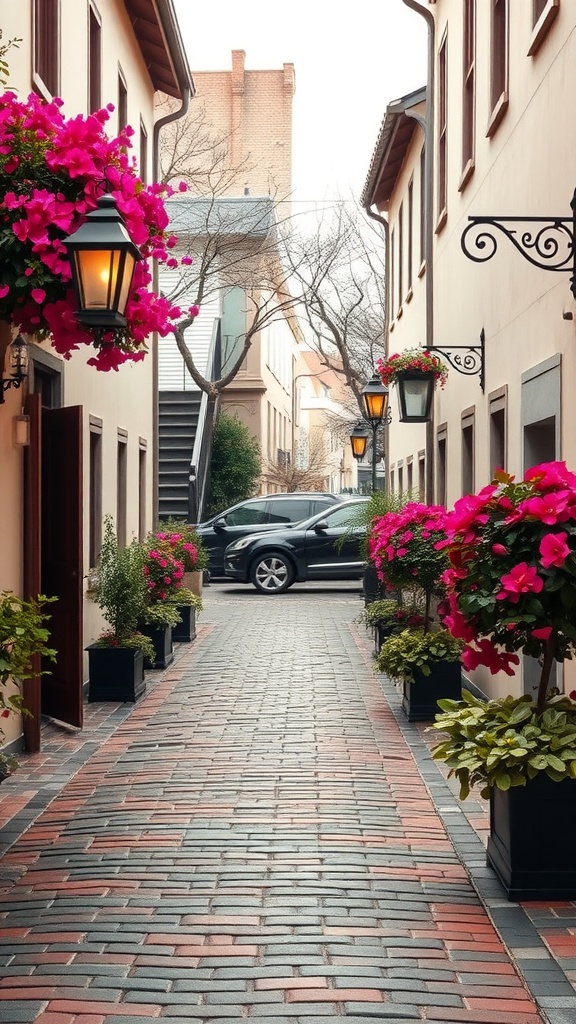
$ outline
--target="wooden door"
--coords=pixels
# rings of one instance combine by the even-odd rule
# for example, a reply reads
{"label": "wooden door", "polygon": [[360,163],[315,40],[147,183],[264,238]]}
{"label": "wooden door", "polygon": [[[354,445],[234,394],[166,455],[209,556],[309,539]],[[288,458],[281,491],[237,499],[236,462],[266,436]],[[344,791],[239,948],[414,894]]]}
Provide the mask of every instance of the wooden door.
{"label": "wooden door", "polygon": [[[35,598],[41,591],[41,459],[42,455],[41,436],[41,398],[39,394],[29,394],[25,401],[24,411],[30,417],[30,442],[24,451],[24,489],[23,512],[24,542],[24,597]],[[39,751],[41,744],[41,665],[39,656],[34,659],[33,668],[36,674],[23,682],[22,691],[25,707],[31,712],[23,720],[23,731],[26,750],[32,752]]]}
{"label": "wooden door", "polygon": [[42,593],[59,598],[50,608],[51,645],[58,651],[56,664],[47,664],[51,674],[42,677],[41,696],[42,713],[81,729],[83,722],[83,589],[82,537],[83,517],[82,492],[82,407],[42,410],[42,477],[41,494],[42,516],[41,541],[42,546],[41,569]]}

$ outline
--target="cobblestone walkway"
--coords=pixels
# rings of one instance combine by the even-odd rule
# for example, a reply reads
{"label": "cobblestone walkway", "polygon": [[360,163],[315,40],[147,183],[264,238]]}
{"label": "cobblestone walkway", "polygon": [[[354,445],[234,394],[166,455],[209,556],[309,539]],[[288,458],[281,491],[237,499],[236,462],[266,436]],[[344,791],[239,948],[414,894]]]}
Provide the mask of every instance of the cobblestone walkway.
{"label": "cobblestone walkway", "polygon": [[[87,728],[80,738],[50,725],[42,754],[23,759],[22,770],[1,787],[0,812],[4,855],[0,861],[0,1020],[5,1024],[145,1024],[150,1018],[195,1021],[327,1022],[342,1017],[357,1024],[371,1017],[393,1024],[415,1021],[481,1024],[576,1024],[576,997],[522,908],[507,903],[482,861],[480,841],[428,753],[420,730],[401,721],[393,688],[386,701],[380,677],[374,676],[366,634],[354,622],[363,606],[354,590],[311,588],[268,599],[248,590],[209,587],[199,637],[164,674],[155,674],[145,698],[137,706],[90,705]],[[541,1011],[524,983],[533,980]],[[461,862],[471,863],[474,885]],[[516,969],[525,951],[523,977]]]}

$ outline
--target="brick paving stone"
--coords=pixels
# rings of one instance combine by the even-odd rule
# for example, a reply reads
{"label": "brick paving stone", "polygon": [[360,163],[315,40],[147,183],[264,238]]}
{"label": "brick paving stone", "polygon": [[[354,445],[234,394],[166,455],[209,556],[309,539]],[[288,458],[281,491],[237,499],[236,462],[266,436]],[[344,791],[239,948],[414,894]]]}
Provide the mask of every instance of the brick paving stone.
{"label": "brick paving stone", "polygon": [[[462,863],[464,854],[479,861],[476,835],[436,764],[431,763],[422,731],[398,717],[398,693],[374,673],[368,636],[354,624],[362,605],[356,586],[306,587],[267,601],[233,588],[209,586],[197,642],[179,647],[170,670],[148,674],[146,695],[135,705],[87,705],[85,732],[72,735],[54,723],[44,728],[42,753],[23,757],[21,770],[3,785],[0,795],[0,885],[6,897],[0,904],[0,960],[10,972],[0,985],[0,1019],[7,1024],[37,1020],[50,1024],[124,1024],[159,1018],[186,1021],[286,1020],[322,1024],[341,1016],[355,1024],[372,1016],[390,1024],[428,1020],[492,1024],[495,1002],[503,1012],[496,1024],[541,1024],[543,1020],[501,938],[508,935],[526,964],[538,941],[554,966],[553,949],[569,952],[570,969],[576,971],[576,906],[566,903],[548,910],[486,911]],[[568,995],[548,973],[533,983],[553,1012]],[[491,874],[482,866],[477,877],[490,898]],[[438,808],[429,794],[441,795]],[[481,805],[473,813],[482,822]]]}

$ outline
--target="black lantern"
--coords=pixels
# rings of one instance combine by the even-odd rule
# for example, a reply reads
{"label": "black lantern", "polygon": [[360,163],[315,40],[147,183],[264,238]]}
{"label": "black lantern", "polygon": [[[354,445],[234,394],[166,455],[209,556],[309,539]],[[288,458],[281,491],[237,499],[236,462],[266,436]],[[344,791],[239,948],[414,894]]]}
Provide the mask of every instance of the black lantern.
{"label": "black lantern", "polygon": [[1,378],[2,387],[0,391],[0,405],[4,402],[4,392],[11,387],[19,388],[28,375],[28,347],[25,339],[20,333],[11,343],[9,347],[9,371],[10,375],[7,379]]}
{"label": "black lantern", "polygon": [[399,418],[401,422],[427,422],[430,418],[435,385],[435,374],[431,371],[406,370],[397,372],[395,380],[398,389],[399,407]]}
{"label": "black lantern", "polygon": [[353,457],[358,460],[360,460],[364,458],[366,452],[369,435],[369,431],[361,423],[357,423],[350,434],[350,439]]}
{"label": "black lantern", "polygon": [[366,384],[362,390],[362,396],[365,412],[365,419],[372,424],[380,424],[385,418],[388,410],[389,396],[389,389],[383,384],[378,376],[374,375],[370,381]]}
{"label": "black lantern", "polygon": [[124,313],[129,295],[136,262],[143,258],[139,250],[130,237],[112,195],[104,195],[98,201],[97,209],[88,214],[85,223],[63,241],[69,256],[78,305],[76,316],[79,322],[89,327],[106,328],[125,327],[127,323]]}

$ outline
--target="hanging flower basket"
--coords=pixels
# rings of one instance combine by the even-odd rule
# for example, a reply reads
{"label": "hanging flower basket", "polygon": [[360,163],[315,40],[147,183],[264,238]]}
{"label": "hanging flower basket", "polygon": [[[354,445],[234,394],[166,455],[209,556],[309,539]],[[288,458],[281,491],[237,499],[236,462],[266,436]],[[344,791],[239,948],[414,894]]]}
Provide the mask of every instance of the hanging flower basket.
{"label": "hanging flower basket", "polygon": [[417,348],[393,354],[386,359],[379,359],[376,364],[377,371],[383,384],[389,387],[398,382],[400,375],[405,373],[432,374],[434,387],[439,386],[444,389],[448,376],[448,367],[439,357],[429,350]]}
{"label": "hanging flower basket", "polygon": [[[55,350],[67,359],[84,344],[94,347],[95,355],[87,361],[99,370],[116,370],[124,362],[144,359],[147,337],[154,332],[166,337],[182,312],[166,299],[150,290],[151,273],[147,260],[152,257],[174,269],[179,264],[169,253],[178,240],[167,232],[169,219],[162,199],[175,193],[171,187],[159,184],[145,186],[135,170],[135,158],[128,155],[133,128],[126,127],[117,139],[108,139],[104,128],[113,105],[87,116],[64,117],[60,98],[47,102],[33,93],[23,102],[10,90],[0,97],[0,318],[19,330],[43,340],[49,338]],[[63,239],[77,230],[105,192],[113,196],[131,237],[145,258],[137,264],[125,314],[128,325],[104,330],[79,325],[76,319],[70,267]]]}

